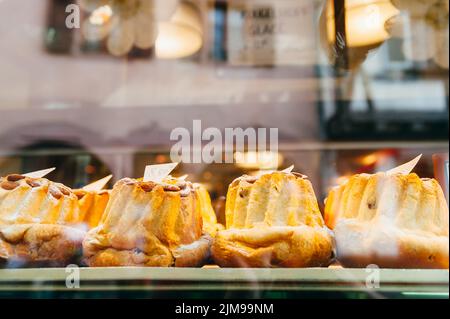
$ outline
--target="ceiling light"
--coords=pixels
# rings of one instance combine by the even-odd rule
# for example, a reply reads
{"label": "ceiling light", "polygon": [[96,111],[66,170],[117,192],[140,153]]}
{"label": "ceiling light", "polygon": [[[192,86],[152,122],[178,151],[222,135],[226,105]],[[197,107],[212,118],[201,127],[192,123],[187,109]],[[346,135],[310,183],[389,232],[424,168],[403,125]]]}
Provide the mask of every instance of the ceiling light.
{"label": "ceiling light", "polygon": [[156,54],[157,58],[166,59],[176,59],[190,56],[198,52],[201,48],[203,44],[203,35],[200,15],[197,9],[192,5],[186,2],[181,2],[170,21],[158,23],[158,36],[156,42]]}

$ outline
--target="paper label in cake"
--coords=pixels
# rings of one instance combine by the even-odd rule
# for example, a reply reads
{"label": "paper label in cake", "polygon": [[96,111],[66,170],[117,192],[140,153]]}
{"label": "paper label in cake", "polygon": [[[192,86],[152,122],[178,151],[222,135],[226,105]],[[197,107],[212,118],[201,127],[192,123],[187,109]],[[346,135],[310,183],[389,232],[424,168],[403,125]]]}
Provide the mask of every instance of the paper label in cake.
{"label": "paper label in cake", "polygon": [[152,165],[146,166],[143,180],[144,182],[148,182],[153,181],[151,182],[161,183],[176,167],[179,163],[169,163],[171,164],[166,164]]}
{"label": "paper label in cake", "polygon": [[293,169],[294,169],[294,165],[291,166],[282,171],[284,173],[292,173]]}
{"label": "paper label in cake", "polygon": [[411,161],[407,163],[397,167],[388,171],[387,174],[392,175],[396,174],[400,174],[407,175],[411,173],[416,166],[420,160],[423,154],[420,155]]}
{"label": "paper label in cake", "polygon": [[91,192],[97,192],[102,190],[107,184],[111,179],[113,175],[110,175],[108,176],[90,184],[83,187],[83,190]]}
{"label": "paper label in cake", "polygon": [[[264,175],[271,174],[277,171],[271,170],[264,170],[256,173],[256,177],[258,177],[258,178]],[[282,173],[286,173],[288,174],[292,172],[294,168],[294,165],[291,166],[281,171]]]}
{"label": "paper label in cake", "polygon": [[185,175],[184,175],[180,177],[178,177],[178,181],[179,180],[185,181],[188,177],[190,175],[187,174]]}
{"label": "paper label in cake", "polygon": [[57,168],[54,167],[52,168],[46,169],[32,172],[24,174],[22,175],[31,178],[42,178],[46,176]]}

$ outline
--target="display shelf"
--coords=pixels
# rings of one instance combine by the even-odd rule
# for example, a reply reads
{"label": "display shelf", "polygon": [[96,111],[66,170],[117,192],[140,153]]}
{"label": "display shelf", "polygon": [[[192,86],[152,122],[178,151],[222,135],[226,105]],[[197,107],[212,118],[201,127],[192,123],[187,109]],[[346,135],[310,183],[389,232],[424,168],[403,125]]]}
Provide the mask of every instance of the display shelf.
{"label": "display shelf", "polygon": [[322,268],[294,269],[223,269],[215,267],[197,268],[168,268],[113,267],[109,268],[79,268],[80,288],[67,288],[66,282],[69,272],[64,268],[30,269],[8,269],[0,270],[0,296],[52,296],[57,293],[61,296],[75,294],[80,297],[91,296],[113,296],[172,297],[188,292],[202,298],[217,296],[280,296],[305,294],[309,297],[329,295],[333,297],[342,297],[352,293],[360,298],[401,297],[418,297],[449,298],[449,270],[411,270],[381,269],[379,273],[379,288],[368,288],[366,284],[368,273],[366,269]]}

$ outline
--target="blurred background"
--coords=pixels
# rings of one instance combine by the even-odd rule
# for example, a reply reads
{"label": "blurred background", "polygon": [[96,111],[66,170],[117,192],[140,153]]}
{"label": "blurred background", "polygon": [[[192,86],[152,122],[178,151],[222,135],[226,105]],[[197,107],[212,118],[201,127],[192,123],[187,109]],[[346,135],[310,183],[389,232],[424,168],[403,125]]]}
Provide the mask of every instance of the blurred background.
{"label": "blurred background", "polygon": [[190,174],[190,180],[205,183],[215,201],[226,194],[228,183],[243,173],[253,173],[265,168],[285,168],[294,164],[295,170],[309,176],[322,203],[330,188],[355,173],[371,173],[391,168],[424,153],[423,158],[416,170],[422,177],[437,177],[448,190],[449,66],[449,0],[191,0],[0,0],[0,175],[57,167],[49,178],[76,188],[113,173],[113,182],[121,178],[142,176],[145,165],[170,162],[170,132],[177,127],[192,128],[193,119],[201,119],[203,127],[279,128],[279,153],[267,155],[264,163],[253,160],[252,150],[237,155],[250,160],[243,164],[181,164],[174,175]]}

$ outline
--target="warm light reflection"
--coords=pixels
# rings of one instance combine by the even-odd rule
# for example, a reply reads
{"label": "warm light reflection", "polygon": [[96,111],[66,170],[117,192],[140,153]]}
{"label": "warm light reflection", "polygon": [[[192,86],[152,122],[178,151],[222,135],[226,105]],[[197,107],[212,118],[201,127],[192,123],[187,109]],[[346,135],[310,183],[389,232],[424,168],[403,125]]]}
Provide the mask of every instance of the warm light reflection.
{"label": "warm light reflection", "polygon": [[335,185],[341,185],[346,183],[350,179],[352,175],[344,175],[339,177],[338,177],[334,180],[332,184]]}
{"label": "warm light reflection", "polygon": [[258,169],[262,170],[277,169],[281,165],[283,161],[283,157],[280,153],[276,152],[272,152],[268,151],[260,152],[250,151],[252,152],[237,152],[234,154],[235,160],[237,166],[246,169]]}
{"label": "warm light reflection", "polygon": [[[381,43],[391,37],[386,28],[386,24],[388,20],[399,14],[399,11],[393,6],[389,0],[346,0],[346,31],[347,43],[349,47],[358,47],[369,46]],[[333,5],[331,0],[329,0],[327,8],[327,27],[328,41],[335,44],[335,26]]]}
{"label": "warm light reflection", "polygon": [[109,5],[105,5],[98,8],[93,11],[89,18],[89,22],[94,25],[102,25],[108,22],[111,17],[113,13],[112,9]]}
{"label": "warm light reflection", "polygon": [[370,166],[375,164],[379,159],[379,155],[375,153],[371,154],[364,156],[360,159],[360,164],[364,165],[365,166]]}
{"label": "warm light reflection", "polygon": [[200,50],[203,44],[202,29],[199,13],[194,7],[185,3],[181,3],[170,21],[159,23],[158,28],[158,36],[156,42],[156,57],[163,59],[176,59],[191,56]]}

